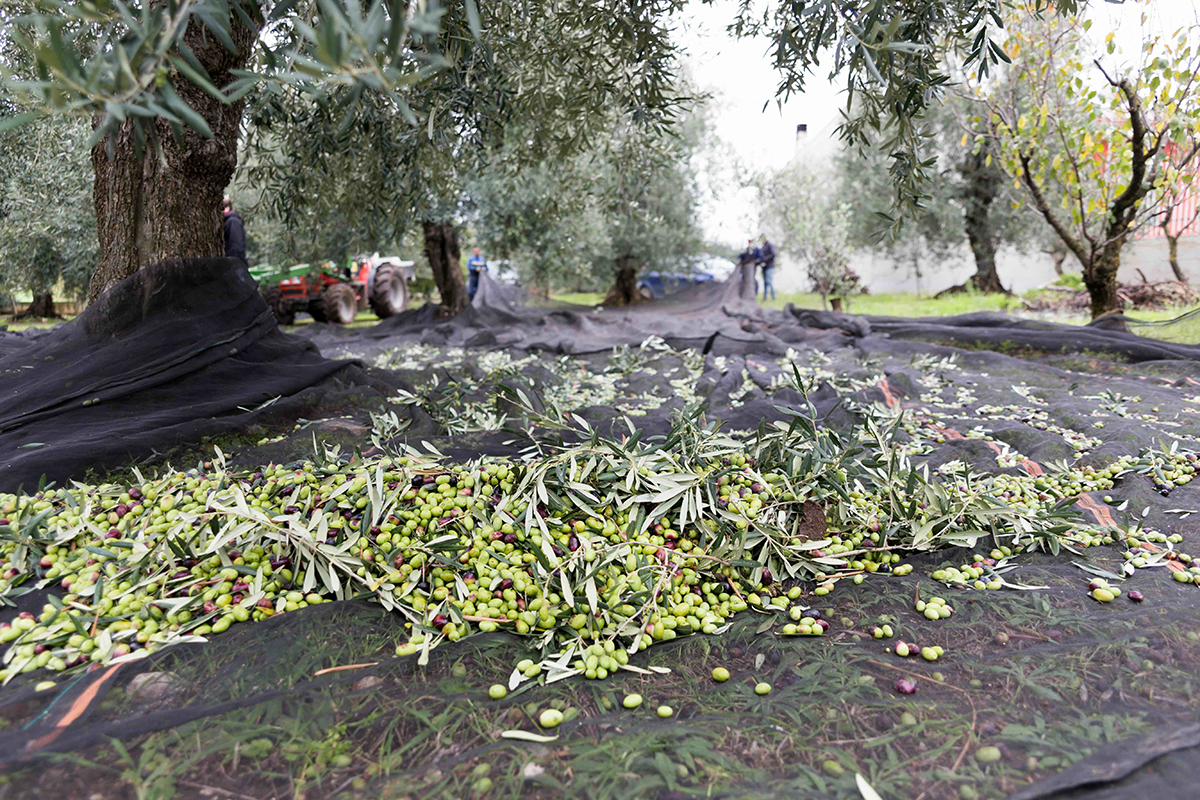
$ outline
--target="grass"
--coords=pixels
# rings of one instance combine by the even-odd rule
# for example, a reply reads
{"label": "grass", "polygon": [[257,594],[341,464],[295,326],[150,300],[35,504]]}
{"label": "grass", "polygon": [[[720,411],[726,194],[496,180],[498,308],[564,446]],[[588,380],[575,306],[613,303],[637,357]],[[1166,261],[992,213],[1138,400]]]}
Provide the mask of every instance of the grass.
{"label": "grass", "polygon": [[[359,311],[356,316],[355,321],[342,327],[351,328],[357,328],[370,327],[377,324],[382,320],[372,311]],[[295,328],[310,324],[315,321],[305,313],[304,315],[298,315],[293,325],[287,327]]]}
{"label": "grass", "polygon": [[[864,295],[855,298],[842,310],[861,315],[914,317],[929,316],[949,316],[981,311],[1015,311],[1021,308],[1020,300],[1000,294],[958,294],[939,299],[907,293]],[[809,293],[780,294],[776,299],[762,303],[765,307],[782,309],[788,303],[801,308],[822,309],[822,300],[820,295]]]}
{"label": "grass", "polygon": [[557,301],[593,307],[599,305],[604,301],[605,293],[588,293],[575,293],[551,294],[549,299]]}
{"label": "grass", "polygon": [[0,327],[7,328],[8,331],[23,331],[31,328],[40,329],[51,328],[70,320],[72,317],[68,316],[58,319],[49,319],[39,318],[14,320],[11,315],[0,315]]}

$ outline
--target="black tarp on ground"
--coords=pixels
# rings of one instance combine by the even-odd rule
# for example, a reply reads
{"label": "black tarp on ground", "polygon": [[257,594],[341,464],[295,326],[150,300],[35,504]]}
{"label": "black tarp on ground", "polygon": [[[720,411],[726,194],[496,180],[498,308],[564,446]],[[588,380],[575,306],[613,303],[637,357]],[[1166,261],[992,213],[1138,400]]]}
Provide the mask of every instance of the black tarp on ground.
{"label": "black tarp on ground", "polygon": [[911,319],[888,317],[867,317],[874,331],[885,334],[894,339],[909,339],[938,344],[989,349],[1006,348],[1079,353],[1088,351],[1121,357],[1133,362],[1169,359],[1182,360],[1200,360],[1200,346],[1163,341],[1105,327],[1113,321],[1104,317],[1086,326],[1067,325],[1017,318],[997,312],[976,312],[957,316]]}
{"label": "black tarp on ground", "polygon": [[[745,272],[726,285],[696,287],[660,303],[613,311],[526,305],[519,294],[486,280],[470,311],[439,321],[427,306],[365,331],[312,325],[307,332],[323,347],[358,355],[416,342],[437,346],[446,359],[421,370],[398,370],[398,380],[415,385],[424,373],[450,373],[450,351],[515,350],[539,355],[519,376],[527,386],[552,384],[546,372],[557,353],[577,353],[603,371],[603,353],[656,336],[678,347],[709,350],[692,375],[678,353],[662,352],[613,384],[622,395],[668,394],[674,377],[685,374],[731,428],[749,430],[802,398],[785,383],[789,347],[823,384],[813,399],[822,413],[832,412],[839,397],[937,414],[946,440],[923,459],[934,466],[956,459],[987,472],[1015,471],[1075,456],[1064,435],[1088,435],[1098,440],[1081,459],[1097,464],[1147,445],[1200,441],[1200,415],[1186,413],[1200,383],[1194,352],[1120,334],[977,315],[957,320],[899,321],[799,310],[762,310],[748,297]],[[163,264],[122,290],[115,324],[75,322],[55,332],[27,336],[0,364],[22,380],[13,396],[25,405],[16,414],[6,401],[0,414],[0,446],[48,440],[56,449],[18,450],[10,468],[37,477],[40,464],[61,465],[62,477],[169,442],[242,427],[255,417],[238,410],[277,396],[298,397],[347,365],[324,360],[310,347],[273,329],[247,278],[216,261],[203,270]],[[16,759],[37,748],[72,750],[117,737],[177,728],[215,739],[239,723],[285,745],[288,727],[298,720],[323,722],[365,698],[386,705],[376,720],[391,720],[433,698],[459,717],[479,708],[480,687],[456,682],[455,659],[475,666],[497,651],[482,683],[502,679],[517,647],[507,638],[472,640],[437,650],[428,671],[389,654],[401,631],[396,620],[372,605],[338,604],[239,629],[226,636],[55,688],[53,703],[27,683],[0,697],[0,714],[19,722],[0,735],[2,758]],[[1125,644],[1134,655],[1154,653],[1161,672],[1196,658],[1186,643],[1138,640],[1169,618],[1198,625],[1191,590],[1140,572],[1134,580],[1155,603],[1106,608],[1079,598],[1079,571],[1064,558],[1029,565],[1030,583],[1059,579],[1052,591],[963,600],[970,612],[938,629],[948,638],[959,621],[965,631],[939,665],[905,664],[911,670],[943,669],[958,688],[974,676],[987,680],[1015,663],[1037,668],[1072,653]],[[1194,784],[1195,764],[1186,760],[1189,730],[1176,718],[1195,710],[1133,700],[1139,668],[1088,655],[1090,700],[1067,694],[1053,706],[1035,700],[1026,711],[1072,726],[1077,714],[1143,714],[1152,733],[1081,761],[1023,796],[1151,796]],[[818,727],[827,710],[842,702],[877,703],[880,718],[912,706],[861,683],[792,682],[783,661],[773,703],[798,696],[796,727]],[[1109,352],[1139,363],[1136,372],[1095,376],[986,351],[963,351],[943,343],[1001,346],[1015,333],[1077,351]],[[1192,532],[1169,508],[1200,508],[1200,492],[1190,484],[1161,499],[1145,476],[1131,476],[1114,492],[1164,531]],[[814,647],[757,636],[752,618],[720,641],[716,664],[751,666],[757,655],[803,661],[820,657]],[[1007,650],[988,645],[992,624],[1042,624],[1035,597],[1065,621],[1053,641],[1014,639]],[[514,453],[519,446],[507,432],[441,436],[436,446],[453,457]],[[657,723],[617,712],[563,726],[562,747],[620,725],[623,736],[640,735]],[[127,684],[134,674],[158,668],[183,677],[188,688],[156,705],[134,700]],[[857,671],[884,684],[890,676],[877,648],[836,633],[821,654],[849,654]],[[479,754],[438,751],[405,762],[399,776],[407,791],[435,770],[449,771]],[[685,719],[675,730],[748,729],[771,719],[748,706],[726,717]],[[284,781],[267,789],[248,755],[229,786],[244,796],[281,796],[295,787]],[[920,580],[920,572],[868,590],[896,595],[889,611],[904,610]],[[634,420],[651,435],[662,432],[679,401],[667,400]],[[750,788],[756,796],[816,796],[820,793],[765,781]],[[618,402],[580,409],[590,422],[612,422],[622,414]],[[676,650],[703,664],[708,644],[695,638]],[[1017,761],[1032,748],[991,733]],[[1017,466],[998,467],[996,447],[1011,447]],[[1030,412],[1041,410],[1064,431],[1042,430]],[[60,731],[62,706],[87,712]],[[71,785],[47,780],[44,788],[70,795]],[[584,690],[565,682],[554,687],[568,698]],[[985,616],[996,606],[1011,606],[1014,617]],[[1115,560],[1091,552],[1085,556],[1113,570]],[[95,684],[94,705],[76,703]],[[348,665],[363,667],[353,672],[314,673]],[[315,791],[337,793],[342,777]],[[987,438],[968,438],[974,426],[987,428]],[[1089,496],[1092,514],[1111,509]],[[981,409],[1022,406],[999,416]],[[839,796],[857,796],[851,786],[838,784]],[[386,679],[380,684],[358,683],[363,675]],[[657,648],[652,658],[670,658],[668,648]],[[267,455],[269,445],[241,456]],[[409,441],[429,436],[410,429]],[[1095,416],[1103,391],[1104,416]],[[92,449],[70,451],[81,440]]]}
{"label": "black tarp on ground", "polygon": [[438,319],[432,306],[410,310],[367,329],[346,330],[330,325],[309,325],[299,332],[329,354],[349,352],[367,357],[403,342],[486,350],[514,349],[576,355],[607,352],[618,346],[637,346],[652,335],[679,349],[694,348],[721,355],[759,352],[782,355],[791,347],[806,345],[823,350],[845,345],[849,335],[842,330],[809,328],[785,312],[761,309],[754,300],[753,272],[740,266],[727,282],[689,286],[664,300],[615,309],[595,309],[558,303],[524,304],[520,291],[500,284],[485,275],[481,278],[480,289],[470,307],[452,318]]}
{"label": "black tarp on ground", "polygon": [[366,382],[362,370],[348,362],[325,359],[308,341],[282,333],[244,266],[230,259],[170,260],[144,269],[104,294],[80,316],[59,328],[36,336],[4,337],[0,356],[0,484],[7,490],[36,485],[42,475],[55,480],[81,476],[86,470],[113,467],[156,450],[245,427],[254,419],[253,409],[276,398],[290,399],[336,375],[347,382]]}

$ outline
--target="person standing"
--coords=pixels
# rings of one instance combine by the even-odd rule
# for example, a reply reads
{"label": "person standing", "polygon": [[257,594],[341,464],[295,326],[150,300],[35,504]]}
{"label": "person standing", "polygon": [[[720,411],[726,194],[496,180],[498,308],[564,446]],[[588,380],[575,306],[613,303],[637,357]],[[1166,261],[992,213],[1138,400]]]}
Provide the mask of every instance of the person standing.
{"label": "person standing", "polygon": [[755,244],[754,239],[749,239],[747,249],[738,256],[738,265],[748,264],[754,279],[754,293],[757,297],[758,288],[757,275],[757,265],[761,258],[761,251]]}
{"label": "person standing", "polygon": [[762,244],[759,250],[759,262],[762,266],[763,276],[763,300],[766,301],[768,290],[773,301],[776,297],[773,281],[776,253],[773,245],[763,233],[761,237]]}
{"label": "person standing", "polygon": [[246,246],[243,222],[239,214],[234,211],[231,198],[227,197],[224,200],[223,232],[225,257],[230,258],[237,258],[246,264]]}
{"label": "person standing", "polygon": [[480,273],[488,270],[488,266],[486,261],[481,255],[480,247],[473,247],[473,254],[468,260],[467,264],[468,272],[468,284],[467,291],[469,300],[472,300],[477,292],[479,283]]}

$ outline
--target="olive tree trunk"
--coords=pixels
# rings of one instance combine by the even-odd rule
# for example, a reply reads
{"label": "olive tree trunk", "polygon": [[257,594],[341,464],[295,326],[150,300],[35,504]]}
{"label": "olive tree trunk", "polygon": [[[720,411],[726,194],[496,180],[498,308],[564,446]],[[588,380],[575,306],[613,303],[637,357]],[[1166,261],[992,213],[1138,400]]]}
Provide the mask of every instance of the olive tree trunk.
{"label": "olive tree trunk", "polygon": [[1184,284],[1188,284],[1188,280],[1181,268],[1178,259],[1178,242],[1179,236],[1167,234],[1165,237],[1168,244],[1168,260],[1177,281]]}
{"label": "olive tree trunk", "polygon": [[[115,134],[98,143],[92,150],[94,173],[94,197],[99,243],[99,258],[89,286],[88,302],[145,266],[173,257],[211,257],[224,255],[221,200],[236,167],[238,131],[245,100],[223,104],[180,75],[173,76],[173,86],[179,97],[206,120],[214,135],[209,140],[187,127],[177,139],[167,122],[158,118],[154,124],[158,147],[139,145],[131,122],[123,123]],[[246,68],[262,17],[256,14],[256,28],[246,27],[236,16],[231,32],[238,53],[231,53],[196,21],[191,22],[183,39],[205,68],[216,86],[223,87],[234,80],[233,70]]]}
{"label": "olive tree trunk", "polygon": [[616,271],[614,283],[605,298],[603,305],[608,306],[623,306],[636,303],[642,300],[637,288],[637,262],[631,254],[619,257],[616,261]]}
{"label": "olive tree trunk", "polygon": [[999,278],[996,265],[995,231],[990,212],[999,190],[1001,177],[998,171],[988,165],[986,150],[968,155],[961,171],[964,178],[964,226],[976,265],[976,272],[968,281],[968,285],[980,292],[997,293],[1007,293]]}
{"label": "olive tree trunk", "polygon": [[424,247],[441,299],[441,314],[446,315],[455,314],[465,309],[469,302],[461,264],[461,254],[454,223],[425,220],[423,224]]}
{"label": "olive tree trunk", "polygon": [[1120,253],[1125,239],[1121,236],[1118,240],[1109,242],[1084,266],[1083,282],[1089,293],[1091,304],[1090,310],[1093,318],[1123,309],[1123,303],[1118,293],[1117,275],[1120,265]]}
{"label": "olive tree trunk", "polygon": [[26,309],[16,316],[16,318],[54,318],[59,316],[56,311],[51,292],[45,292],[34,295],[30,304]]}

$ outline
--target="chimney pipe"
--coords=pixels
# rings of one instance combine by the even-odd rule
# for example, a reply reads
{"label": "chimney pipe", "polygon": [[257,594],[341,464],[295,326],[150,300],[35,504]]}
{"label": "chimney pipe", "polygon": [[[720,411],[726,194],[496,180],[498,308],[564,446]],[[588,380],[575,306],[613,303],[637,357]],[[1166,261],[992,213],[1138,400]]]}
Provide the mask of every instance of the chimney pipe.
{"label": "chimney pipe", "polygon": [[803,148],[807,135],[807,124],[801,123],[796,125],[795,142],[795,157],[799,157]]}

